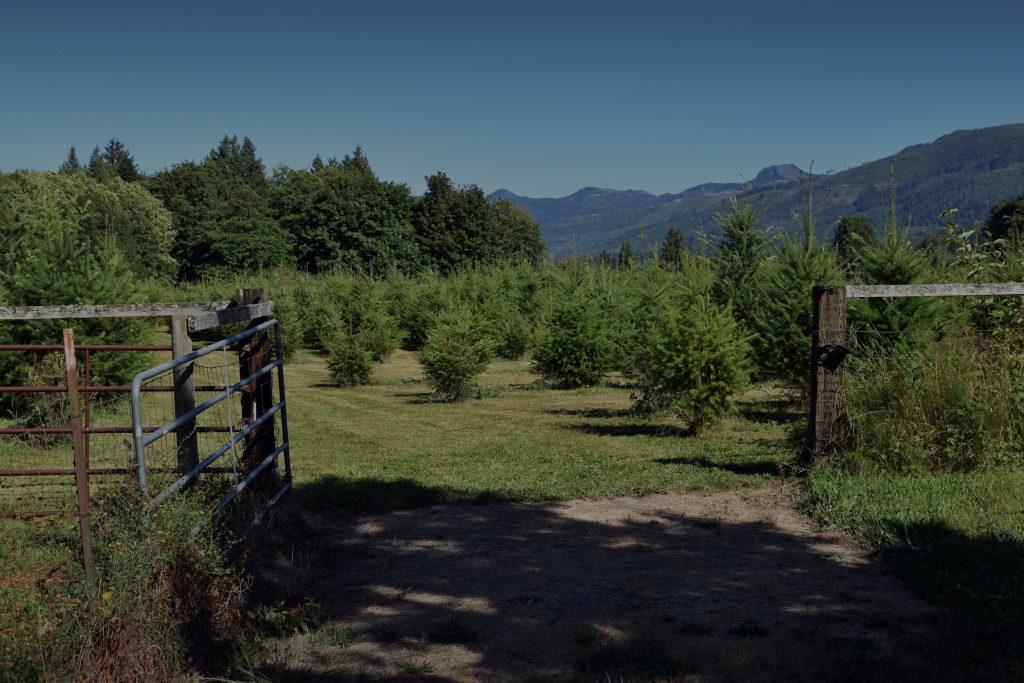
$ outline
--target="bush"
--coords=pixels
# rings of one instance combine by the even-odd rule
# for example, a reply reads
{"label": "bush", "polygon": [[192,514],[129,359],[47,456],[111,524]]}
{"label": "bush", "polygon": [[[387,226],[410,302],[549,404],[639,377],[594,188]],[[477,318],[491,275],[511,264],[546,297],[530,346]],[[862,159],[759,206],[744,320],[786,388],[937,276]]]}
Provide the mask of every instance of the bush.
{"label": "bush", "polygon": [[372,360],[379,362],[384,360],[398,348],[401,338],[397,322],[387,311],[380,307],[375,307],[362,313],[357,336],[360,346],[370,354]]}
{"label": "bush", "polygon": [[372,369],[372,354],[363,347],[358,337],[349,333],[336,333],[332,342],[328,346],[328,354],[327,365],[330,377],[330,382],[335,386],[354,386],[370,384]]}
{"label": "bush", "polygon": [[523,315],[517,311],[511,310],[505,312],[493,325],[494,349],[497,357],[509,360],[518,360],[525,355],[532,341],[532,328]]}
{"label": "bush", "polygon": [[1024,369],[1014,349],[1019,348],[1020,338],[1015,345],[967,333],[936,339],[921,339],[917,343],[897,345],[879,344],[851,357],[846,387],[847,429],[844,461],[850,466],[902,473],[926,472],[962,472],[1001,463],[1020,464],[1024,437]]}
{"label": "bush", "polygon": [[706,297],[701,297],[681,313],[672,308],[664,309],[652,330],[642,355],[640,377],[643,391],[637,403],[639,412],[650,412],[664,408],[673,408],[686,419],[694,433],[701,433],[723,416],[729,409],[729,397],[744,387],[748,379],[749,340],[741,333],[730,306],[720,310]]}
{"label": "bush", "polygon": [[[224,675],[242,628],[244,582],[223,560],[227,545],[224,535],[210,530],[193,538],[190,533],[224,492],[210,479],[167,500],[149,517],[139,514],[144,504],[134,486],[114,486],[95,496],[93,526],[97,581],[95,591],[87,587],[77,554],[77,536],[62,524],[11,527],[13,537],[25,547],[43,548],[49,573],[44,578],[0,585],[0,620],[8,627],[0,653],[0,680],[179,680],[199,674]],[[36,564],[41,556],[14,552],[16,562]]]}
{"label": "bush", "polygon": [[558,306],[541,334],[533,355],[532,369],[546,379],[566,388],[589,386],[599,383],[612,366],[615,348],[603,326],[596,305],[584,295],[577,295],[573,299]]}
{"label": "bush", "polygon": [[487,339],[482,325],[472,316],[459,308],[442,316],[437,325],[430,333],[420,358],[430,384],[443,400],[459,401],[469,397],[474,387],[473,378],[485,369],[493,354],[492,343]]}

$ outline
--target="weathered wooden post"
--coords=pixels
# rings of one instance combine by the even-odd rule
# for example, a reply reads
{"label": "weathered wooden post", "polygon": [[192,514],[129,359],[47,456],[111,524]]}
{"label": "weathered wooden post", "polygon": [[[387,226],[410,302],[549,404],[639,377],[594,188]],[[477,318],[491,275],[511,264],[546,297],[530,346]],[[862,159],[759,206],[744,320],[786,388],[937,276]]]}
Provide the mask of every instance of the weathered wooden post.
{"label": "weathered wooden post", "polygon": [[837,285],[814,286],[812,291],[813,313],[811,340],[811,353],[810,412],[808,430],[808,441],[803,464],[808,466],[815,460],[829,455],[835,451],[838,432],[843,413],[845,371],[843,360],[849,352],[846,322],[846,287]]}
{"label": "weathered wooden post", "polygon": [[[273,373],[266,373],[241,391],[242,417],[246,422],[254,421],[266,413],[273,405]],[[240,379],[244,379],[271,363],[270,336],[264,331],[255,335],[239,348]],[[254,468],[273,451],[276,443],[273,420],[271,419],[252,431],[245,442],[244,461],[246,469]],[[237,305],[243,306],[266,302],[266,294],[264,289],[238,289],[235,296]],[[266,475],[260,477],[263,491],[273,491],[277,486],[278,475],[276,464],[266,471]],[[257,317],[241,327],[248,329],[267,321],[268,317]]]}
{"label": "weathered wooden post", "polygon": [[85,451],[81,404],[79,394],[78,372],[73,329],[63,329],[63,336],[69,409],[69,425],[72,436],[79,525],[82,548],[83,565],[86,581],[90,588],[94,588],[96,584],[94,557],[91,528],[91,509],[89,485],[89,474]]}
{"label": "weathered wooden post", "polygon": [[[193,365],[191,363],[173,368],[173,390],[175,417],[179,417],[194,409],[196,400],[194,382]],[[177,461],[179,471],[183,473],[189,471],[199,463],[199,451],[195,419],[191,419],[182,424],[176,431]],[[192,352],[192,341],[188,333],[187,316],[172,316],[170,320],[172,344],[172,358],[179,358]]]}

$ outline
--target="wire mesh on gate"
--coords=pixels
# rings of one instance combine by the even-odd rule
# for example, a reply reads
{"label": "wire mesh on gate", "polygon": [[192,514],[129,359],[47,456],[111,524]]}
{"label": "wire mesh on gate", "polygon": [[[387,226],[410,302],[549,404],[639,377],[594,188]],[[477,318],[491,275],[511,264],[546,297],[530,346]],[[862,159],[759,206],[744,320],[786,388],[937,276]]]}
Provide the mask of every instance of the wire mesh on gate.
{"label": "wire mesh on gate", "polygon": [[[207,494],[212,490],[219,501],[211,507],[214,514],[232,505],[239,524],[249,522],[244,534],[260,521],[291,487],[290,462],[279,324],[274,319],[139,374],[132,384],[134,441],[140,488],[148,502],[147,509],[153,510],[171,496],[200,480]],[[153,391],[154,386],[182,389],[178,382],[189,375],[196,393],[187,410],[174,401],[175,392]],[[283,458],[284,476],[278,475],[278,458]],[[142,425],[147,424],[157,425],[147,434]]]}

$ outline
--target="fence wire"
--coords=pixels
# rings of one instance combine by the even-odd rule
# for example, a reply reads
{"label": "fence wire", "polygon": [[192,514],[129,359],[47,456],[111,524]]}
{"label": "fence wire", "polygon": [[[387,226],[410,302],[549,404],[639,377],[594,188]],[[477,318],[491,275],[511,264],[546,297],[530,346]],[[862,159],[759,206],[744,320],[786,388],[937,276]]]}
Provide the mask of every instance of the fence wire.
{"label": "fence wire", "polygon": [[[71,434],[0,435],[0,470],[67,470],[64,476],[0,476],[0,513],[55,512],[71,515],[77,511],[73,448]],[[129,394],[106,392],[80,392],[84,415],[88,414],[88,428],[102,431],[87,435],[90,488],[93,497],[132,479],[136,470]],[[189,434],[169,434],[145,447],[151,491],[158,491],[178,478],[179,443],[193,437],[201,458],[217,449],[245,424],[238,393],[198,415]],[[2,427],[70,428],[69,405],[66,391],[19,395],[0,420]],[[198,359],[190,363],[197,404],[229,385],[239,382],[241,369],[237,350],[227,349]],[[153,429],[173,421],[175,414],[173,370],[146,380],[141,398],[143,426]],[[25,384],[58,386],[66,384],[63,353],[39,354],[32,364]],[[215,488],[225,490],[239,481],[244,442],[228,451],[203,477]],[[79,365],[79,384],[86,386],[82,361]],[[116,470],[111,474],[100,474],[99,470]]]}

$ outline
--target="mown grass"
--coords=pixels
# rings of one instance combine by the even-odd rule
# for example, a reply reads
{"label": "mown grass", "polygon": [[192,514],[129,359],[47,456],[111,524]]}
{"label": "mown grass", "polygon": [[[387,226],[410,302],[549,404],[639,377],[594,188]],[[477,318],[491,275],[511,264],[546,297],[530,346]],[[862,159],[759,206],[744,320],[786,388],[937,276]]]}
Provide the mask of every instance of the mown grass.
{"label": "mown grass", "polygon": [[988,662],[994,652],[1008,665],[1007,677],[1024,677],[1024,635],[1019,628],[1024,616],[1024,470],[997,468],[959,474],[923,474],[903,476],[886,473],[855,473],[833,465],[812,469],[807,480],[806,509],[824,524],[849,531],[890,561],[896,572],[925,600],[951,608],[952,620],[942,625],[952,646],[942,655],[961,662]]}
{"label": "mown grass", "polygon": [[703,437],[690,436],[685,422],[670,418],[643,420],[630,416],[631,387],[615,376],[599,387],[559,391],[542,385],[524,361],[494,361],[479,379],[479,397],[456,404],[435,400],[423,378],[416,354],[400,350],[374,369],[374,382],[370,386],[338,388],[325,385],[327,373],[321,356],[299,352],[288,368],[289,421],[292,435],[297,496],[303,505],[365,512],[439,503],[549,500],[644,495],[658,492],[722,488],[758,484],[777,474],[792,453],[784,446],[788,423],[797,418],[784,391],[755,388],[738,399],[738,413]]}

